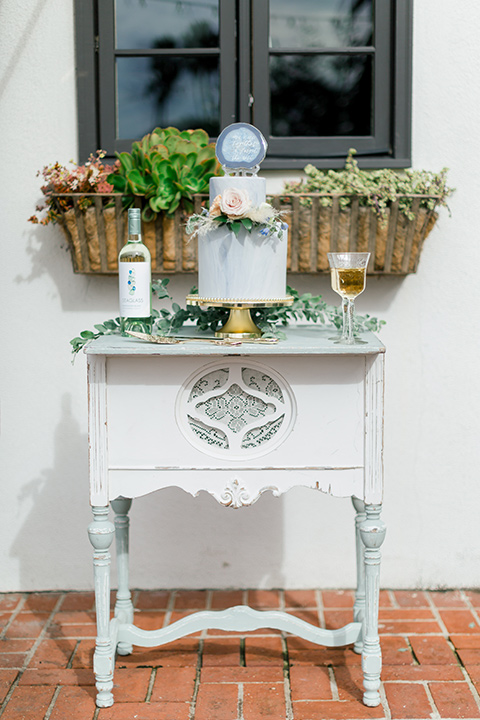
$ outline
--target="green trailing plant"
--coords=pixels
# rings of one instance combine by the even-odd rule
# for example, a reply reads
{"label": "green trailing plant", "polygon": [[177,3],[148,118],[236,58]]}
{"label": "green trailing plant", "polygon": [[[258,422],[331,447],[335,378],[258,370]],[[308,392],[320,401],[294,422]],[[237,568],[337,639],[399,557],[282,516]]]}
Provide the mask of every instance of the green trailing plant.
{"label": "green trailing plant", "polygon": [[[294,288],[287,287],[288,294],[293,296],[294,300],[292,306],[251,309],[251,315],[253,320],[262,331],[264,337],[276,337],[282,340],[286,337],[281,328],[286,326],[292,321],[304,320],[315,323],[330,325],[340,329],[342,322],[342,311],[340,307],[327,304],[320,295],[314,296],[310,293],[299,294]],[[202,309],[197,306],[182,307],[173,301],[167,289],[169,279],[152,281],[152,292],[159,300],[168,300],[172,306],[152,310],[152,316],[138,323],[138,329],[146,333],[152,333],[165,336],[174,335],[188,322],[197,326],[200,331],[209,331],[214,332],[222,326],[228,318],[229,312],[226,308],[214,308]],[[93,330],[82,331],[79,336],[71,339],[72,351],[75,356],[89,341],[104,335],[125,335],[122,318],[114,318],[95,325]],[[378,331],[386,322],[367,315],[356,315],[356,331],[367,330]],[[190,294],[196,294],[197,290],[193,288]]]}
{"label": "green trailing plant", "polygon": [[164,129],[157,128],[137,142],[133,142],[131,152],[116,153],[118,160],[118,168],[107,178],[116,191],[127,195],[125,206],[130,207],[136,198],[144,198],[142,216],[145,221],[153,220],[158,212],[162,211],[172,215],[181,203],[188,214],[193,212],[193,194],[208,192],[210,178],[221,173],[221,168],[216,158],[214,144],[209,142],[208,134],[202,129],[180,131],[172,126]]}
{"label": "green trailing plant", "polygon": [[[400,209],[409,219],[413,219],[412,206],[414,198],[409,196],[420,196],[420,206],[432,211],[441,206],[447,206],[447,199],[455,190],[447,186],[447,167],[438,173],[420,170],[395,171],[390,169],[383,169],[371,171],[360,169],[355,158],[356,150],[350,149],[344,170],[324,170],[316,168],[310,164],[303,168],[306,178],[298,182],[286,182],[282,194],[285,201],[291,194],[306,193],[324,193],[328,195],[320,198],[320,204],[327,207],[332,205],[332,196],[339,196],[340,208],[350,207],[352,196],[358,197],[360,206],[369,206],[381,217],[392,203],[398,200]],[[311,205],[311,198],[301,198],[301,205]]]}

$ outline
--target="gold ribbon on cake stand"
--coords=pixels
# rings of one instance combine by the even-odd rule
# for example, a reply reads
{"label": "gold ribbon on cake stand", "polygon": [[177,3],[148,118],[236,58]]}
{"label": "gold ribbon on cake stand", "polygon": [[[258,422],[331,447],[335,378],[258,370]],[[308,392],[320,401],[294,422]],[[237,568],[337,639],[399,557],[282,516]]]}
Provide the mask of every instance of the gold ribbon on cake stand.
{"label": "gold ribbon on cake stand", "polygon": [[291,296],[287,296],[282,298],[243,300],[220,298],[204,298],[194,294],[186,297],[186,305],[205,307],[222,307],[230,310],[230,314],[228,319],[224,326],[214,333],[216,337],[239,339],[253,339],[261,337],[262,331],[256,326],[251,317],[250,310],[256,308],[282,306],[288,306],[292,304],[295,299]]}

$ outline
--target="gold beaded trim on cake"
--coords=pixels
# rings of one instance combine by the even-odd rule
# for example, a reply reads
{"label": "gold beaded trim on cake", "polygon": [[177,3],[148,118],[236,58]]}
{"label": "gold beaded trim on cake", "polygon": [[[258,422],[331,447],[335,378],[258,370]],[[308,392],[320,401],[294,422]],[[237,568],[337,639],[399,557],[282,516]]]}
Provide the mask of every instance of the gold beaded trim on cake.
{"label": "gold beaded trim on cake", "polygon": [[188,295],[186,298],[187,304],[193,304],[204,305],[212,304],[230,306],[234,305],[243,307],[256,305],[260,306],[275,305],[287,305],[293,303],[294,298],[291,296],[285,296],[281,298],[251,298],[253,299],[241,298],[201,297],[197,295]]}

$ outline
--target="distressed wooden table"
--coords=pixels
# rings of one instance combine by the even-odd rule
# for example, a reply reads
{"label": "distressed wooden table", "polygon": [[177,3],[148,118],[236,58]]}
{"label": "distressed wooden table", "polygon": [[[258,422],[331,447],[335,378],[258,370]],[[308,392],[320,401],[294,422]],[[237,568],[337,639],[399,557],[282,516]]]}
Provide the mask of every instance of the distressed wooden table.
{"label": "distressed wooden table", "polygon": [[[248,344],[226,347],[205,343],[153,345],[130,338],[101,337],[86,348],[88,370],[90,498],[94,517],[88,532],[94,551],[97,634],[94,662],[98,707],[111,706],[115,653],[130,654],[133,646],[155,647],[206,628],[244,632],[265,627],[275,628],[331,648],[351,644],[362,656],[365,705],[379,705],[381,653],[378,635],[378,606],[380,551],[386,529],[380,518],[383,480],[383,411],[384,347],[372,333],[364,333],[365,345],[341,346],[329,340],[333,330],[310,325],[289,328],[287,339],[271,346]],[[221,611],[200,611],[159,630],[148,631],[135,627],[129,582],[128,559],[128,512],[133,498],[173,485],[195,495],[204,490],[229,509],[251,505],[266,490],[277,496],[298,485],[340,497],[351,497],[356,513],[357,585],[352,623],[335,630],[321,629],[281,611],[256,611],[244,605]],[[110,620],[110,544],[116,535],[118,582],[114,618]],[[109,519],[110,505],[114,512],[114,524]]]}

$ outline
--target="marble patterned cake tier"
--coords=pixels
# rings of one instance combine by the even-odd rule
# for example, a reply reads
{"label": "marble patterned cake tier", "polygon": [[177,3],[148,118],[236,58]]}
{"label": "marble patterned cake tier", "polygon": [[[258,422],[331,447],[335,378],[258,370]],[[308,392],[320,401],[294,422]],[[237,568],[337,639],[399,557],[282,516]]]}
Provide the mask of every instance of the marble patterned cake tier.
{"label": "marble patterned cake tier", "polygon": [[265,236],[257,230],[248,231],[242,227],[239,232],[238,237],[225,226],[221,226],[213,231],[205,234],[200,233],[198,237],[198,288],[200,297],[232,299],[238,300],[283,298],[286,294],[286,270],[288,235],[288,228],[284,223],[281,240],[276,234]]}

